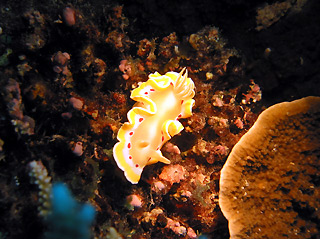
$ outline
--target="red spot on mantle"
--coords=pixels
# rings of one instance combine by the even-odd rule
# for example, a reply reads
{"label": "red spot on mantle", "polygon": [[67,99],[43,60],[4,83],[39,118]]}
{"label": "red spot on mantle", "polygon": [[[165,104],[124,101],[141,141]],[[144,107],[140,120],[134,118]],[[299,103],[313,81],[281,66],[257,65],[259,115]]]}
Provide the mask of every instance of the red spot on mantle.
{"label": "red spot on mantle", "polygon": [[139,118],[139,122],[142,122],[144,119],[143,118]]}

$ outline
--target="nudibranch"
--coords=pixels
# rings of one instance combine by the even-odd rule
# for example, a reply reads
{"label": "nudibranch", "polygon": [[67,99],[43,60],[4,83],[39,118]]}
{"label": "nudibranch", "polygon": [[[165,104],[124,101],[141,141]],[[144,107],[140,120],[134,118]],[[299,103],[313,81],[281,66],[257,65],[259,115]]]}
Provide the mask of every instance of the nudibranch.
{"label": "nudibranch", "polygon": [[192,116],[192,108],[195,101],[192,99],[195,94],[194,87],[194,82],[188,77],[187,70],[183,69],[180,73],[174,72],[167,72],[164,76],[156,72],[149,75],[149,79],[131,92],[131,98],[137,102],[127,114],[128,122],[124,123],[119,130],[117,137],[119,141],[113,148],[113,156],[119,168],[124,171],[125,176],[132,184],[136,184],[140,179],[144,166],[159,162],[169,164],[170,160],[163,156],[160,150],[164,143],[172,137],[182,131],[184,127],[178,120],[180,118],[186,118]]}

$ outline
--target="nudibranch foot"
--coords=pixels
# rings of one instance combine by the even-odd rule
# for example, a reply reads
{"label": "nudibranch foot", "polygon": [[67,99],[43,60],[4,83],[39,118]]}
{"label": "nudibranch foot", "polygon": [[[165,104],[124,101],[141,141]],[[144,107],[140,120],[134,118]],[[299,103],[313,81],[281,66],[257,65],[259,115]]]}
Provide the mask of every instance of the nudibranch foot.
{"label": "nudibranch foot", "polygon": [[159,149],[172,137],[182,131],[184,127],[178,120],[181,118],[186,118],[192,116],[192,108],[195,102],[192,98],[194,97],[194,84],[184,68],[180,73],[173,72],[169,72],[162,76],[157,72],[149,75],[149,79],[131,92],[131,98],[137,102],[127,114],[128,122],[124,123],[119,130],[117,138],[120,141],[114,145],[113,152],[114,158],[119,168],[124,171],[125,176],[131,183],[136,184],[140,179],[144,166],[160,162],[169,164],[170,160],[164,157]]}

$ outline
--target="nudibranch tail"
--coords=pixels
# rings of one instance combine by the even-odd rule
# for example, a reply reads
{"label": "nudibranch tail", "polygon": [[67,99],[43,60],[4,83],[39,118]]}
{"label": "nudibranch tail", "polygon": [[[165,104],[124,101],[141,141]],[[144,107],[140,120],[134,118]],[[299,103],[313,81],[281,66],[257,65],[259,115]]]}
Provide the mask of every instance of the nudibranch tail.
{"label": "nudibranch tail", "polygon": [[149,75],[149,79],[131,92],[131,98],[137,102],[127,114],[128,122],[124,123],[119,130],[117,137],[119,141],[113,148],[113,152],[114,158],[119,168],[124,171],[125,176],[131,183],[135,184],[139,181],[144,167],[157,162],[170,163],[168,159],[163,156],[160,150],[164,143],[172,137],[182,131],[184,127],[178,120],[181,118],[191,117],[192,113],[192,108],[195,101],[192,99],[195,94],[193,81],[188,76],[187,70],[185,68],[179,73],[173,72],[169,72],[162,76],[157,72]]}
{"label": "nudibranch tail", "polygon": [[148,161],[147,165],[149,165],[159,162],[165,163],[166,164],[170,164],[170,160],[163,156],[160,150],[156,150],[158,151],[153,151],[150,156],[151,156],[151,160]]}

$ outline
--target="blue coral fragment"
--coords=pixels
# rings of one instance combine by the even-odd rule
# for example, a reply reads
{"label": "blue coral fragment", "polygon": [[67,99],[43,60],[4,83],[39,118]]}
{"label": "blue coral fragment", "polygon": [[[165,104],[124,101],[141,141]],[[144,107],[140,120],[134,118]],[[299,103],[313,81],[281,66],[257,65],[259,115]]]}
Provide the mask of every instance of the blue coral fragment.
{"label": "blue coral fragment", "polygon": [[46,221],[48,225],[48,230],[45,234],[45,239],[90,239],[90,228],[94,219],[95,215],[95,211],[94,207],[89,204],[81,204],[75,200],[71,194],[69,189],[65,185],[61,183],[53,184],[52,193],[52,199],[51,203],[52,209],[51,213],[47,216]]}

